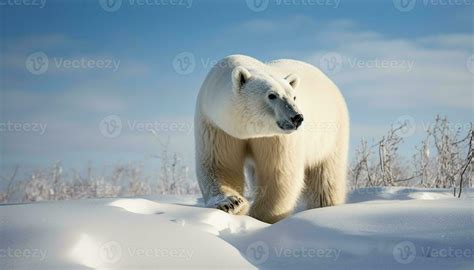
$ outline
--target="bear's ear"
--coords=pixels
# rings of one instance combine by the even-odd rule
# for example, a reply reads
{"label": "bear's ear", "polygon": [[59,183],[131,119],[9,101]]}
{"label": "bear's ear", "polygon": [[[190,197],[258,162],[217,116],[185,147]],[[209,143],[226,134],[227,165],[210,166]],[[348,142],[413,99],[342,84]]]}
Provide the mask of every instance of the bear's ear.
{"label": "bear's ear", "polygon": [[250,72],[245,68],[241,66],[236,66],[232,72],[232,79],[234,91],[236,91],[237,92],[248,80],[251,76]]}
{"label": "bear's ear", "polygon": [[285,77],[285,80],[287,80],[291,86],[295,89],[298,87],[299,83],[299,77],[297,75],[293,74],[289,74],[289,75]]}

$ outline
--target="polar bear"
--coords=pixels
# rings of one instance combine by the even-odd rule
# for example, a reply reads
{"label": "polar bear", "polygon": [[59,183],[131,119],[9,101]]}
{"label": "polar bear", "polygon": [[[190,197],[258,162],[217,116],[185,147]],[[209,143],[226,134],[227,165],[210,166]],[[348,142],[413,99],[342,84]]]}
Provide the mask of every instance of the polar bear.
{"label": "polar bear", "polygon": [[[274,223],[291,214],[300,197],[308,209],[342,204],[345,200],[349,126],[349,119],[347,107],[343,97],[337,87],[320,70],[309,64],[294,60],[277,60],[265,63],[251,57],[242,55],[231,55],[219,61],[211,70],[203,83],[197,98],[195,119],[196,175],[207,207],[217,208],[232,214],[246,214],[265,222]],[[245,183],[244,169],[251,172],[250,178],[254,181],[254,198],[252,206],[243,194]]]}

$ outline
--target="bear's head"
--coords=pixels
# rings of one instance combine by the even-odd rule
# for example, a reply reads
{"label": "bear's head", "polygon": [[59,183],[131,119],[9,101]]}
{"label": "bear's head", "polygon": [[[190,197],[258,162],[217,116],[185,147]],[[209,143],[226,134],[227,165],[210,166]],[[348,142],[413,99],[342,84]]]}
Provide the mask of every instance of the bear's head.
{"label": "bear's head", "polygon": [[257,70],[250,69],[240,66],[236,66],[232,72],[232,84],[235,100],[238,104],[240,119],[240,123],[244,123],[244,128],[249,137],[261,137],[292,133],[300,127],[303,121],[303,115],[296,104],[298,93],[299,78],[294,74],[289,74],[280,78],[271,74]]}

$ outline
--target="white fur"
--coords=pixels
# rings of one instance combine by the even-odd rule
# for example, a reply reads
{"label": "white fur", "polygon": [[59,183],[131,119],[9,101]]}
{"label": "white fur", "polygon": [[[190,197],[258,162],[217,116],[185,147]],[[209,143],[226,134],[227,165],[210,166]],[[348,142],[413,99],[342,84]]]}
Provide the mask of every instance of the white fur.
{"label": "white fur", "polygon": [[[241,55],[232,55],[221,60],[209,73],[201,87],[197,102],[195,116],[196,159],[198,181],[205,200],[209,207],[216,207],[235,214],[246,214],[249,208],[248,201],[243,198],[244,176],[244,159],[251,159],[255,167],[256,195],[254,203],[250,208],[250,215],[267,222],[276,222],[291,213],[300,195],[306,200],[308,208],[336,205],[345,202],[345,186],[349,125],[348,111],[344,99],[335,85],[318,69],[306,63],[293,60],[280,60],[264,63],[250,57]],[[302,113],[304,117],[302,125],[296,130],[282,130],[276,123],[284,120],[295,113]],[[237,197],[244,203],[224,208],[221,202],[227,197]],[[279,98],[274,101],[268,99],[269,93],[275,93]],[[243,85],[239,84],[240,80],[244,80]]]}

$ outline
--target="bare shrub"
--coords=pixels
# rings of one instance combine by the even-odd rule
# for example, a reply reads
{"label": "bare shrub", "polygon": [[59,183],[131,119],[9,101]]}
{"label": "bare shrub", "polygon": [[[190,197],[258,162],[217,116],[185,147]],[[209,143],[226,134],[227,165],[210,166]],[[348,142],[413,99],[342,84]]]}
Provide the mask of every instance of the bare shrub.
{"label": "bare shrub", "polygon": [[90,163],[82,172],[73,170],[68,173],[64,173],[60,162],[55,163],[52,167],[32,172],[23,181],[16,181],[18,168],[8,177],[1,177],[6,185],[2,185],[4,190],[0,191],[0,203],[15,202],[34,202],[39,201],[113,197],[124,196],[137,196],[155,194],[198,194],[199,190],[196,182],[189,178],[189,168],[181,163],[179,155],[175,154],[169,156],[166,148],[160,156],[160,168],[157,176],[146,175],[143,171],[143,163],[130,163],[117,165],[108,173],[94,169]]}
{"label": "bare shrub", "polygon": [[18,186],[15,182],[19,167],[17,166],[16,166],[11,176],[7,178],[5,177],[1,177],[2,181],[5,181],[6,185],[3,191],[0,190],[0,203],[8,202],[11,197],[15,193]]}
{"label": "bare shrub", "polygon": [[[403,143],[403,139],[396,132],[404,128],[404,124],[396,127],[392,126],[386,135],[377,143],[370,146],[366,140],[362,140],[356,150],[355,157],[349,169],[350,184],[352,188],[384,186],[408,186],[442,188],[453,188],[455,196],[457,191],[459,197],[463,187],[472,187],[472,160],[473,152],[472,148],[474,132],[471,124],[468,132],[464,135],[463,139],[459,139],[462,135],[463,129],[459,127],[454,129],[446,117],[442,118],[437,116],[433,124],[426,131],[425,136],[420,145],[416,147],[412,165],[404,161],[398,153],[399,146]],[[374,153],[378,153],[377,158]]]}

